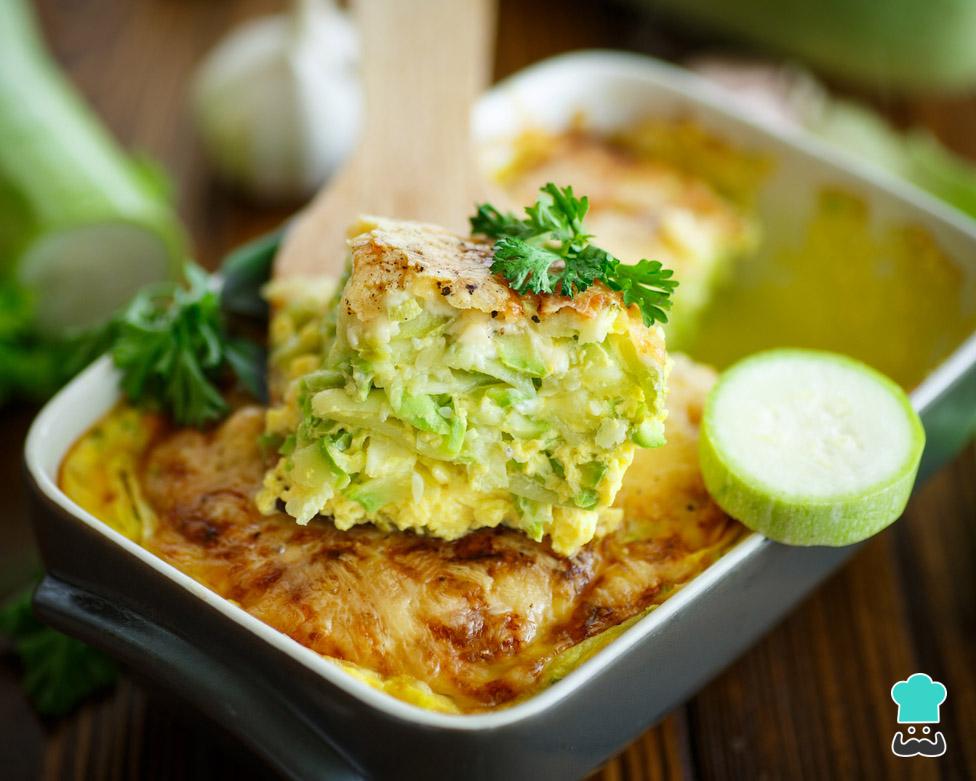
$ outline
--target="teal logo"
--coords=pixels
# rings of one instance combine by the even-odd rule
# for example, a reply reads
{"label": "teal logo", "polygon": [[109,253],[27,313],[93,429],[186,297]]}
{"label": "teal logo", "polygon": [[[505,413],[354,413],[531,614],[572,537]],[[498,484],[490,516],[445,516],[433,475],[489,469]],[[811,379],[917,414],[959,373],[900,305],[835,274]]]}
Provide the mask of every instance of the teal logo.
{"label": "teal logo", "polygon": [[[896,732],[892,740],[892,752],[899,757],[923,756],[928,757],[942,756],[946,750],[945,737],[941,731],[936,731],[931,738],[927,737],[931,731],[930,725],[940,723],[940,708],[947,698],[947,690],[945,686],[924,673],[916,673],[894,684],[891,689],[891,697],[897,706],[897,723],[910,725],[903,731],[908,733],[907,739],[902,730]],[[924,736],[915,737],[916,725],[921,725],[921,731]]]}

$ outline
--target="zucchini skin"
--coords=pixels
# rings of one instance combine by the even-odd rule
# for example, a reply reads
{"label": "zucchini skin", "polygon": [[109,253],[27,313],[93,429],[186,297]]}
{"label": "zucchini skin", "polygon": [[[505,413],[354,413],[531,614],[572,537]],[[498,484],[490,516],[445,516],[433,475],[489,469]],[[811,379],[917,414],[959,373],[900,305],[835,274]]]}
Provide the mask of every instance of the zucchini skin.
{"label": "zucchini skin", "polygon": [[[0,4],[0,275],[17,278],[21,260],[39,240],[74,229],[105,224],[135,225],[160,239],[168,258],[168,275],[176,279],[182,271],[186,247],[185,233],[165,196],[158,171],[127,156],[56,66],[40,40],[33,16],[25,0],[6,0]],[[118,263],[138,262],[138,258],[119,258]]]}

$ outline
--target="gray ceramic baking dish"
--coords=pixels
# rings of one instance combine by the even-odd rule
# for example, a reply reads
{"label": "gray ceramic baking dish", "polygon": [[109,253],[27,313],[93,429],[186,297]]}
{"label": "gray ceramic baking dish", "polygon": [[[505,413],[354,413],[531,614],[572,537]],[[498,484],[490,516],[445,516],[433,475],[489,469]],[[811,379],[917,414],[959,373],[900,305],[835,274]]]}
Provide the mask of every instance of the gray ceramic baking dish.
{"label": "gray ceramic baking dish", "polygon": [[[695,691],[742,652],[855,550],[851,548],[790,548],[751,534],[657,609],[568,676],[526,702],[492,713],[456,716],[425,711],[378,692],[241,610],[117,533],[70,501],[57,487],[58,467],[69,445],[118,400],[114,371],[104,358],[79,376],[42,410],[28,436],[25,461],[33,492],[33,518],[47,573],[34,598],[37,611],[47,622],[104,650],[193,703],[255,749],[272,766],[292,779],[357,778],[573,779],[584,776]],[[969,222],[914,189],[860,167],[810,141],[763,129],[725,105],[720,94],[686,73],[642,57],[588,51],[541,63],[494,88],[475,111],[476,140],[490,158],[499,156],[521,126],[566,127],[581,109],[600,128],[611,129],[649,114],[688,116],[734,143],[767,152],[778,160],[777,171],[762,198],[802,200],[823,183],[838,184],[863,196],[879,219],[909,219],[927,228],[961,269],[971,292],[976,274],[976,231]],[[920,479],[950,459],[976,430],[976,334],[963,343],[911,393],[929,436]]]}

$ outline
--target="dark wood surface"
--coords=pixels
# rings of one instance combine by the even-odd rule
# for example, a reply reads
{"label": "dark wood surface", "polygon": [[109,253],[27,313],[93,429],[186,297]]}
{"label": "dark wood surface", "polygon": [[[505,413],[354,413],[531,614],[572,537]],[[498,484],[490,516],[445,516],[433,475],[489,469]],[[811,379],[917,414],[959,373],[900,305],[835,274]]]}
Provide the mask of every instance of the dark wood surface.
{"label": "dark wood surface", "polygon": [[[914,498],[904,519],[866,545],[851,562],[745,656],[599,772],[605,781],[671,778],[976,778],[976,449],[972,445]],[[229,248],[276,225],[294,206],[260,207],[243,202],[213,184],[193,135],[187,107],[187,80],[208,47],[233,23],[282,5],[268,0],[42,0],[42,24],[57,57],[122,142],[163,161],[177,184],[179,207],[202,263],[212,266]],[[131,679],[62,720],[39,721],[20,693],[12,663],[0,663],[0,779],[256,779],[268,776],[259,761],[163,693],[149,693]],[[580,47],[616,47],[677,58],[710,42],[683,38],[625,7],[577,0],[502,1],[496,71],[501,77],[545,56]],[[948,753],[941,759],[895,759],[889,748],[897,716],[888,692],[892,683],[916,671],[925,671],[949,687],[941,727],[948,741]],[[0,412],[0,477],[4,486],[5,510],[0,526],[0,595],[22,581],[34,565],[20,479],[20,444],[32,410],[10,407]],[[976,97],[898,99],[861,92],[901,124],[926,124],[957,150],[976,157]]]}

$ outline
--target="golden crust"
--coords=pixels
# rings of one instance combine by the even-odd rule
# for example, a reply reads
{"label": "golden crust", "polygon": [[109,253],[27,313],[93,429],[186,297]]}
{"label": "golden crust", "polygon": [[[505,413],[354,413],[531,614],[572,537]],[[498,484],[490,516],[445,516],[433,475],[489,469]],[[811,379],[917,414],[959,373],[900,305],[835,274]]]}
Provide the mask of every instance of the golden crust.
{"label": "golden crust", "polygon": [[617,502],[627,517],[621,529],[565,559],[514,530],[482,530],[452,542],[405,533],[382,533],[369,526],[340,532],[325,518],[302,528],[282,513],[262,517],[252,502],[265,470],[256,441],[264,423],[261,409],[245,407],[212,432],[180,430],[162,438],[146,456],[140,481],[157,522],[145,545],[164,559],[312,650],[388,676],[404,676],[422,681],[466,711],[484,710],[524,697],[547,682],[547,664],[560,653],[652,607],[707,566],[738,537],[741,527],[722,513],[706,493],[697,467],[697,425],[712,373],[679,360],[675,369],[666,447],[641,452],[627,476]]}
{"label": "golden crust", "polygon": [[352,258],[352,272],[342,300],[348,314],[366,321],[383,312],[385,294],[392,289],[408,289],[416,285],[428,286],[441,295],[446,303],[459,310],[473,309],[506,319],[536,316],[543,320],[568,307],[587,318],[612,305],[623,307],[620,294],[608,289],[599,283],[572,298],[559,295],[519,295],[512,290],[505,280],[491,272],[492,242],[479,238],[464,238],[435,225],[364,216],[350,230],[349,244]]}

